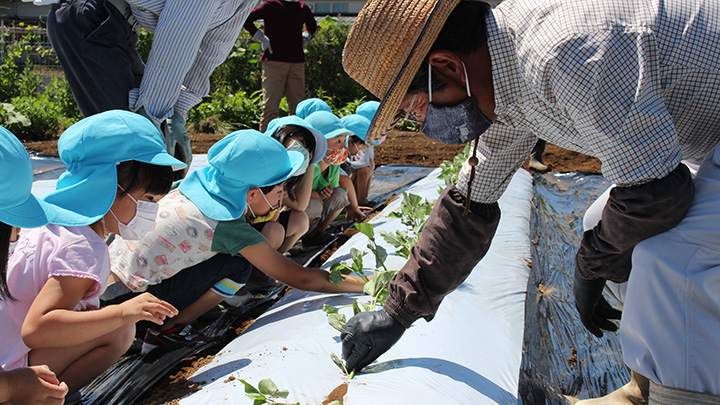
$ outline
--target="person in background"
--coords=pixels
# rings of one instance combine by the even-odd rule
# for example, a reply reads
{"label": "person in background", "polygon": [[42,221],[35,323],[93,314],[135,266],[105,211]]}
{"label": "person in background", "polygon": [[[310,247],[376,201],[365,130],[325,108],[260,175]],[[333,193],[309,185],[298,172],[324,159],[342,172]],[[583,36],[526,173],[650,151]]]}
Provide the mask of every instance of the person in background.
{"label": "person in background", "polygon": [[[210,75],[228,56],[248,15],[258,1],[251,0],[208,2],[153,0],[63,0],[51,8],[47,23],[48,37],[57,55],[80,111],[85,117],[108,110],[117,109],[135,111],[151,119],[164,136],[168,153],[187,163],[192,160],[192,152],[185,125],[188,111],[205,97],[210,91]],[[135,47],[141,27],[154,33],[151,48],[145,65]]]}
{"label": "person in background", "polygon": [[[0,187],[6,191],[0,197],[0,301],[8,300],[12,302],[17,299],[10,292],[7,282],[7,260],[13,252],[18,239],[20,228],[33,228],[46,225],[57,215],[53,206],[34,196],[31,192],[33,172],[28,153],[18,139],[5,128],[0,127],[0,165],[3,174],[0,178]],[[7,371],[0,367],[0,403],[10,402],[16,404],[36,403],[49,404],[62,404],[68,390],[67,384],[58,380],[56,374],[45,365],[22,367]]]}
{"label": "person in background", "polygon": [[[146,330],[142,351],[179,344],[189,344],[207,339],[192,328],[191,322],[226,299],[234,296],[247,281],[253,266],[282,283],[302,290],[322,292],[362,292],[363,284],[355,277],[335,286],[329,280],[327,271],[315,268],[304,268],[277,252],[285,236],[281,224],[269,220],[280,206],[285,181],[303,165],[305,160],[301,152],[289,151],[273,138],[254,130],[242,130],[229,135],[212,146],[208,153],[209,166],[190,173],[179,186],[160,201],[158,220],[152,231],[139,241],[116,238],[109,247],[114,282],[103,297],[105,304],[124,302],[147,291],[171,303],[179,309],[179,314],[159,327]],[[265,236],[250,225],[266,221]]]}
{"label": "person in background", "polygon": [[543,163],[543,155],[545,150],[546,144],[546,140],[539,139],[534,147],[530,153],[529,158],[529,167],[534,170],[541,172],[544,172],[548,170],[548,166]]}
{"label": "person in background", "polygon": [[370,120],[359,114],[351,114],[341,118],[341,123],[354,135],[347,138],[349,157],[348,161],[342,166],[345,172],[349,175],[357,194],[358,204],[365,206],[369,204],[368,199],[368,194],[374,169],[374,152],[373,145],[369,145],[365,143],[366,136],[370,125]]}
{"label": "person in background", "polygon": [[346,222],[362,218],[370,208],[358,205],[355,191],[349,177],[340,173],[340,167],[348,158],[347,138],[353,134],[343,126],[339,118],[333,114],[325,111],[319,111],[311,114],[306,118],[306,122],[323,134],[327,141],[327,152],[325,157],[316,165],[310,202],[306,211],[310,220],[310,231],[302,238],[304,247],[323,245],[329,241],[329,237],[324,232],[332,222],[343,210],[347,208]]}
{"label": "person in background", "polygon": [[[310,8],[305,2],[294,0],[267,0],[250,12],[244,26],[253,37],[261,42],[263,53],[261,58],[262,70],[263,107],[260,120],[260,131],[265,132],[270,121],[278,116],[280,102],[283,96],[287,97],[289,115],[294,115],[299,102],[305,98],[305,60],[303,48],[312,38],[316,31],[317,25]],[[253,23],[261,18],[264,22],[264,29],[260,30]]]}
{"label": "person in background", "polygon": [[324,100],[317,98],[311,98],[301,101],[297,106],[295,115],[303,119],[307,118],[311,114],[318,111],[324,111],[332,113],[332,109]]}
{"label": "person in background", "polygon": [[111,110],[84,119],[73,125],[62,134],[58,142],[59,156],[68,167],[57,183],[56,190],[43,197],[43,201],[56,206],[57,215],[44,227],[22,231],[8,264],[7,284],[14,300],[0,300],[0,342],[0,364],[5,370],[46,364],[68,387],[69,393],[75,393],[103,372],[128,349],[134,336],[136,321],[149,321],[159,324],[178,313],[175,308],[148,293],[122,304],[99,309],[99,296],[105,288],[110,272],[108,249],[104,239],[112,232],[128,238],[140,238],[154,225],[158,200],[169,190],[172,183],[172,166],[185,167],[183,163],[168,154],[161,135],[149,120],[135,113],[119,110]]}

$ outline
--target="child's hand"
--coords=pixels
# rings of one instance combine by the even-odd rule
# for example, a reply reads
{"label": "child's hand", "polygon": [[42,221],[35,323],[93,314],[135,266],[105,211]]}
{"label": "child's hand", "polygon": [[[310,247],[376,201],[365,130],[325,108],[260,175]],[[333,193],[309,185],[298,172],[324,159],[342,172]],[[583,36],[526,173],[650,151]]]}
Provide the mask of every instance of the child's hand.
{"label": "child's hand", "polygon": [[127,325],[134,324],[140,321],[150,321],[158,325],[162,325],[166,317],[175,317],[178,313],[177,309],[167,302],[161,300],[149,293],[144,293],[120,304],[121,313],[123,325]]}
{"label": "child's hand", "polygon": [[321,197],[323,201],[327,200],[333,193],[333,189],[331,185],[328,185],[319,192]]}
{"label": "child's hand", "polygon": [[349,223],[365,218],[367,212],[373,209],[370,207],[360,206],[356,208],[349,207],[346,214],[346,222]]}
{"label": "child's hand", "polygon": [[62,404],[68,391],[67,385],[63,382],[59,382],[55,374],[45,365],[16,369],[9,371],[0,371],[0,378],[5,381],[0,386],[4,386],[7,388],[5,393],[0,392],[0,400],[6,400],[11,403],[16,404]]}

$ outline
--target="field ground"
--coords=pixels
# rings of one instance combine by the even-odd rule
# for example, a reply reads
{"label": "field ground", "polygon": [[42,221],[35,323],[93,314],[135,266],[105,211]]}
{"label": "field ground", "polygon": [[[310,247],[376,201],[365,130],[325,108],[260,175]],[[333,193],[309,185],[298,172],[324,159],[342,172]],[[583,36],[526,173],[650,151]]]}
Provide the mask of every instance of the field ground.
{"label": "field ground", "polygon": [[[419,133],[398,131],[391,135],[382,145],[375,147],[376,165],[401,164],[437,166],[444,160],[451,160],[462,151],[464,146],[448,145],[437,142]],[[598,159],[560,148],[548,143],[544,156],[544,163],[548,165],[551,171],[565,172],[569,171],[600,172],[600,163]],[[200,133],[190,134],[193,153],[204,154],[217,140],[222,139],[222,135]],[[24,142],[26,148],[42,153],[57,155],[57,140],[40,142]],[[527,169],[527,162],[522,166]]]}

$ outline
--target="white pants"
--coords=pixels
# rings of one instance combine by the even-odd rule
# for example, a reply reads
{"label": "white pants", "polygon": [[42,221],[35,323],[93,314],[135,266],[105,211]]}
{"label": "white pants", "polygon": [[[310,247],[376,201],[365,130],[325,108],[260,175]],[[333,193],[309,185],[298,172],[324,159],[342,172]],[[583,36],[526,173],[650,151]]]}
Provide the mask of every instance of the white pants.
{"label": "white pants", "polygon": [[[634,248],[629,282],[623,283],[608,282],[605,291],[624,305],[620,330],[624,361],[632,369],[659,385],[691,391],[720,395],[720,147],[716,147],[701,167],[695,178],[696,196],[686,217],[673,229],[642,242]],[[587,209],[583,222],[586,231],[597,224],[609,195],[610,188]]]}
{"label": "white pants", "polygon": [[632,270],[629,278],[621,326],[621,338],[624,362],[633,370],[664,386],[716,395],[720,395],[720,147],[716,147],[702,164],[695,179],[696,195],[686,217],[673,229],[641,242],[634,248]]}

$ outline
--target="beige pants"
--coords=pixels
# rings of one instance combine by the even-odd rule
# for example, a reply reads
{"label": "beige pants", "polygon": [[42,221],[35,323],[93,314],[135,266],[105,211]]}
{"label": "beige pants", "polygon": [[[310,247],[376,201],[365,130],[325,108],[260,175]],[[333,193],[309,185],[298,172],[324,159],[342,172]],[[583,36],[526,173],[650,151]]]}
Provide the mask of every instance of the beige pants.
{"label": "beige pants", "polygon": [[293,63],[274,61],[264,61],[262,65],[263,108],[260,120],[260,131],[264,133],[270,121],[278,116],[280,102],[284,95],[287,99],[290,116],[294,114],[297,104],[305,98],[305,75],[304,62],[298,63]]}
{"label": "beige pants", "polygon": [[305,211],[310,220],[309,232],[314,230],[320,222],[324,220],[333,213],[349,205],[348,192],[346,188],[342,187],[333,188],[333,194],[323,202],[313,198],[312,197]]}
{"label": "beige pants", "polygon": [[[682,405],[686,404],[703,405],[716,405],[720,404],[720,396],[709,394],[689,391],[658,385],[651,381],[650,384],[650,392],[649,405]],[[713,359],[707,359],[711,361]]]}

